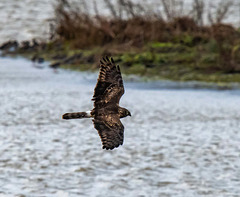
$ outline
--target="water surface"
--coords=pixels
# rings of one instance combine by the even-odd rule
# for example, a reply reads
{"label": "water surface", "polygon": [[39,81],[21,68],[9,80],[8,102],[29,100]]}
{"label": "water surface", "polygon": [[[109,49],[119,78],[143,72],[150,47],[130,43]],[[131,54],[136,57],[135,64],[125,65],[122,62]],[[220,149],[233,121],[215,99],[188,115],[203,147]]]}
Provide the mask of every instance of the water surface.
{"label": "water surface", "polygon": [[35,69],[29,61],[21,59],[0,58],[0,65],[0,165],[0,193],[9,196],[72,196],[151,196],[178,197],[187,196],[235,197],[239,196],[240,174],[240,135],[239,131],[240,123],[239,91],[233,91],[158,89],[135,88],[130,82],[125,83],[126,90],[120,104],[131,111],[132,116],[122,120],[125,127],[125,138],[124,145],[112,151],[101,150],[101,141],[90,120],[62,120],[61,115],[66,112],[88,110],[92,107],[91,99],[96,80],[97,74],[82,73],[60,70],[57,74],[48,68],[40,69]]}

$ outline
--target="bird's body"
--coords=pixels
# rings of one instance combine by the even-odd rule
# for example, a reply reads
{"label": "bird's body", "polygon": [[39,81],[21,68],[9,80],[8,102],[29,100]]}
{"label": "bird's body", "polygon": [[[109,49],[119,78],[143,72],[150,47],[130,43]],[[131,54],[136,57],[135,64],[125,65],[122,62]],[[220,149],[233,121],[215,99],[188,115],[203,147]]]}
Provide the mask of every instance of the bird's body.
{"label": "bird's body", "polygon": [[119,107],[119,102],[121,97],[124,93],[124,89],[123,82],[119,66],[116,66],[112,58],[111,57],[111,61],[107,56],[100,61],[100,70],[98,80],[94,92],[93,99],[94,103],[94,107],[91,111],[87,112],[81,112],[67,113],[63,115],[63,119],[70,119],[93,118],[94,127],[98,130],[99,135],[102,141],[103,148],[108,149],[113,149],[123,144],[124,132],[124,127],[119,119],[127,116],[131,116],[131,113],[125,108]]}

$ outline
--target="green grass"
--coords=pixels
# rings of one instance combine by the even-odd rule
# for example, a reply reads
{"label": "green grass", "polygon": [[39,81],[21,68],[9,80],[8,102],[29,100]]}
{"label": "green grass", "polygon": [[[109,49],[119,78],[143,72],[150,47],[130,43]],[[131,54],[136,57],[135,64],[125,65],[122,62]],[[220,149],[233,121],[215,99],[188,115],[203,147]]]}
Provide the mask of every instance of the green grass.
{"label": "green grass", "polygon": [[[16,53],[30,58],[36,54],[44,58],[52,63],[57,62],[62,60],[53,60],[53,57],[57,55],[65,55],[69,57],[75,54],[82,53],[82,58],[78,61],[71,64],[61,64],[62,68],[84,71],[90,70],[95,72],[98,68],[100,58],[106,54],[112,54],[113,57],[120,66],[123,73],[128,75],[132,74],[154,79],[164,79],[178,81],[197,81],[212,82],[220,84],[223,83],[240,82],[240,73],[228,74],[223,71],[218,64],[219,64],[219,56],[216,50],[216,43],[212,41],[206,43],[202,43],[192,47],[189,43],[192,39],[188,38],[184,38],[186,39],[182,44],[166,42],[167,43],[156,42],[148,43],[142,49],[131,48],[124,50],[114,50],[102,47],[97,47],[85,50],[72,49],[70,43],[66,42],[60,47],[53,43],[48,43],[47,46],[44,50],[30,51],[17,51]],[[88,63],[87,59],[92,56],[94,57],[94,62]],[[239,51],[239,46],[235,46],[233,52]],[[110,52],[114,51],[114,53]]]}

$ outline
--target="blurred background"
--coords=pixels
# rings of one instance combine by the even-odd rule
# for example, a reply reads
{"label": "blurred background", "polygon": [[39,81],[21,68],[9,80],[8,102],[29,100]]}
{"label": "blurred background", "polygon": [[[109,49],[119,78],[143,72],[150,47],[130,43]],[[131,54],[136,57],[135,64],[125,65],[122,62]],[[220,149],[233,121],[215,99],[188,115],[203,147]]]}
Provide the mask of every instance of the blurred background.
{"label": "blurred background", "polygon": [[[239,196],[240,172],[240,144],[239,124],[240,116],[239,98],[240,94],[240,2],[236,0],[146,0],[142,1],[132,0],[101,0],[97,1],[73,0],[37,0],[7,1],[1,0],[0,5],[0,133],[0,196],[159,196],[168,197],[197,196],[222,197]],[[125,91],[120,104],[131,111],[132,116],[121,120],[125,127],[124,145],[111,151],[102,150],[100,139],[90,120],[76,120],[66,121],[61,119],[62,113],[91,110],[93,106],[91,100],[97,79],[100,58],[106,55],[112,56],[121,67],[125,87]]]}

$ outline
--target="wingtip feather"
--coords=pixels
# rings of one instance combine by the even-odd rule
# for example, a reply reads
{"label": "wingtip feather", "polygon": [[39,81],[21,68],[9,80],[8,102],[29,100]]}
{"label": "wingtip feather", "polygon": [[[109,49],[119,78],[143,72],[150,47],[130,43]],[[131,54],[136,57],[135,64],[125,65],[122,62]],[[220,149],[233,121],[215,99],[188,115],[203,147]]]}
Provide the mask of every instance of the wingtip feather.
{"label": "wingtip feather", "polygon": [[102,59],[105,63],[107,62],[105,58],[103,56]]}
{"label": "wingtip feather", "polygon": [[107,55],[105,58],[109,63],[109,59]]}
{"label": "wingtip feather", "polygon": [[120,67],[121,66],[117,65],[117,70],[120,71]]}
{"label": "wingtip feather", "polygon": [[115,63],[112,57],[111,56],[111,60],[112,64],[116,64]]}

